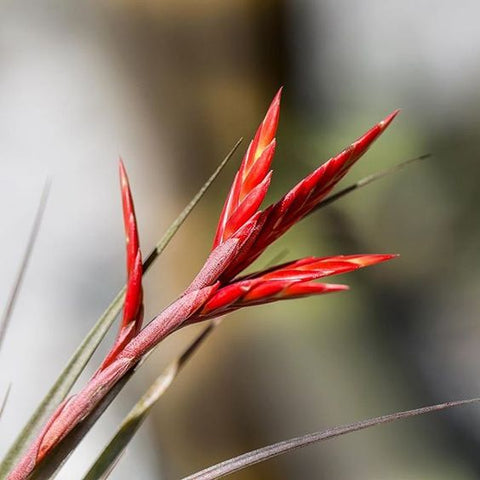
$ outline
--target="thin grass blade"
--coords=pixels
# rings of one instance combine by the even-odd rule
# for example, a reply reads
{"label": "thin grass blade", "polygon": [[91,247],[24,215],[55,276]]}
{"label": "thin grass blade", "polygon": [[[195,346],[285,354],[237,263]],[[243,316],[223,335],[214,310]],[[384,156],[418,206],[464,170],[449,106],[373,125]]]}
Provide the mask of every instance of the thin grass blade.
{"label": "thin grass blade", "polygon": [[50,182],[48,179],[44,186],[27,244],[13,287],[11,291],[5,308],[0,320],[0,349],[1,349],[4,339],[15,305],[31,256],[38,234],[45,209],[50,189]]}
{"label": "thin grass blade", "polygon": [[[20,458],[24,448],[34,439],[36,433],[45,422],[48,417],[65,398],[109,329],[122,308],[125,296],[125,286],[124,286],[92,328],[72,356],[55,382],[27,422],[0,464],[0,478],[6,476],[13,466]],[[243,139],[240,139],[212,174],[194,197],[168,229],[143,263],[143,273],[147,271],[163,251],[197,204],[234,154]]]}
{"label": "thin grass blade", "polygon": [[125,452],[125,449],[118,457],[114,463],[110,466],[109,470],[104,473],[100,478],[99,476],[99,480],[107,480],[112,474],[118,464],[122,458]]}
{"label": "thin grass blade", "polygon": [[150,266],[163,251],[177,231],[197,204],[232,157],[244,139],[240,138],[231,150],[205,183],[177,218],[170,226],[165,233],[162,238],[145,260],[143,266],[144,270],[147,270]]}
{"label": "thin grass blade", "polygon": [[450,408],[479,402],[480,398],[474,398],[472,399],[449,402],[402,412],[395,413],[353,423],[348,425],[340,426],[294,438],[274,444],[255,450],[218,464],[184,478],[183,480],[212,480],[224,477],[253,465],[306,446],[337,437],[383,424],[395,422],[399,420],[434,412]]}
{"label": "thin grass blade", "polygon": [[367,176],[329,196],[318,204],[312,211],[307,214],[307,216],[328,205],[338,200],[348,194],[354,191],[364,187],[374,182],[399,171],[411,164],[431,157],[431,154],[426,154],[414,157],[401,162],[388,168]]}
{"label": "thin grass blade", "polygon": [[11,384],[9,384],[0,405],[0,420],[2,416],[6,405],[7,403],[11,388]]}

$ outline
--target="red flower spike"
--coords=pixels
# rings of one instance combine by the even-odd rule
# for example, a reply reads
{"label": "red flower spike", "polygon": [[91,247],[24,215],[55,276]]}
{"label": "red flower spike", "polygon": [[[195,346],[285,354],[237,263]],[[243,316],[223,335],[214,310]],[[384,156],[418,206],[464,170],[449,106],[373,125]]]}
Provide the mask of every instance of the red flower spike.
{"label": "red flower spike", "polygon": [[244,249],[222,276],[222,280],[227,281],[243,270],[255,260],[268,246],[309,213],[318,205],[354,164],[367,150],[372,143],[379,137],[399,112],[398,109],[373,127],[339,154],[326,162],[299,183],[278,202],[269,206],[266,210],[262,212],[258,221],[263,223],[262,229],[248,250]]}
{"label": "red flower spike", "polygon": [[283,264],[264,271],[255,273],[229,284],[217,290],[204,306],[199,315],[193,318],[194,322],[205,319],[218,316],[246,306],[268,303],[278,300],[297,298],[310,295],[327,293],[348,289],[346,285],[337,285],[313,283],[312,281],[327,276],[345,273],[392,259],[395,255],[384,254],[354,255],[326,257],[320,258],[310,257]]}
{"label": "red flower spike", "polygon": [[[268,285],[262,285],[262,288],[255,289],[251,294],[242,299],[242,303],[241,307],[253,306],[265,304],[283,300],[288,300],[301,298],[316,295],[331,293],[348,290],[350,288],[346,285],[338,284],[330,284],[310,282],[299,282],[284,286],[281,290],[275,283],[280,282],[272,282]],[[269,295],[269,290],[272,293]]]}
{"label": "red flower spike", "polygon": [[137,332],[141,326],[141,318],[138,322],[138,315],[142,307],[143,298],[142,279],[142,258],[139,243],[138,231],[133,201],[127,174],[122,160],[120,158],[119,165],[120,181],[122,197],[122,201],[126,239],[127,267],[127,289],[122,322],[120,332],[130,323],[133,322],[137,325],[135,329]]}
{"label": "red flower spike", "polygon": [[126,237],[127,271],[127,286],[122,320],[117,337],[112,348],[101,365],[99,371],[102,371],[116,359],[118,355],[129,342],[140,331],[143,319],[142,257],[139,245],[138,231],[133,201],[127,174],[121,158],[119,164],[120,181],[122,200],[124,223]]}
{"label": "red flower spike", "polygon": [[316,279],[332,275],[344,273],[386,261],[396,257],[396,255],[388,254],[369,254],[365,255],[360,254],[356,255],[342,255],[322,258],[310,257],[281,265],[252,275],[248,278],[261,278],[265,280],[283,280],[286,278],[296,278],[304,280],[307,278]]}
{"label": "red flower spike", "polygon": [[[235,225],[238,229],[239,216],[246,221],[255,213],[265,196],[268,187],[259,189],[255,201],[247,203],[251,208],[246,209],[246,205],[242,205],[245,199],[258,185],[264,185],[270,181],[265,182],[275,150],[276,143],[274,138],[278,124],[281,93],[281,88],[274,98],[263,121],[257,131],[246,152],[239,170],[235,178],[222,211],[219,221],[213,245],[213,249],[228,239],[236,230]],[[231,218],[235,218],[234,222],[230,224]],[[254,210],[252,204],[256,205]]]}
{"label": "red flower spike", "polygon": [[282,300],[293,299],[308,296],[346,290],[350,287],[343,285],[325,284],[306,281],[289,282],[285,281],[274,280],[272,281],[244,281],[239,284],[235,283],[218,290],[206,304],[200,312],[188,320],[189,324],[224,315],[244,307],[264,304]]}
{"label": "red flower spike", "polygon": [[123,212],[126,241],[127,255],[127,274],[129,275],[133,267],[137,253],[139,250],[139,241],[134,206],[126,170],[124,165],[122,159],[119,159],[119,170]]}

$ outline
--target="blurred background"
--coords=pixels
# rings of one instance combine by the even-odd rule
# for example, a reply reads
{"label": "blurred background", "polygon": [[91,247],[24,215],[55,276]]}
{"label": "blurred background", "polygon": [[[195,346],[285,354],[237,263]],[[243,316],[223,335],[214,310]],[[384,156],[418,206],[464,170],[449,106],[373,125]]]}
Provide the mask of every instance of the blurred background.
{"label": "blurred background", "polygon": [[[121,154],[129,170],[145,253],[153,245],[240,136],[250,139],[280,84],[285,86],[271,201],[395,108],[403,108],[399,118],[342,183],[347,184],[412,156],[431,152],[432,157],[343,199],[300,224],[262,257],[263,265],[286,247],[289,259],[310,255],[399,252],[400,259],[340,278],[352,287],[351,292],[254,308],[231,316],[209,339],[156,407],[111,477],[117,479],[178,478],[222,460],[269,443],[327,427],[428,404],[480,394],[478,363],[480,289],[479,234],[480,88],[480,5],[477,0],[446,1],[332,0],[130,1],[78,2],[7,0],[0,5],[0,193],[1,231],[0,305],[5,303],[23,252],[46,177],[52,180],[51,194],[34,253],[1,355],[0,394],[12,382],[11,396],[0,423],[0,452],[4,452],[78,344],[124,282],[123,232],[116,162]],[[240,479],[480,479],[480,409],[472,406],[369,430],[289,454],[231,476]],[[241,149],[146,278],[146,319],[152,318],[187,285],[207,255],[223,200],[247,143]],[[56,478],[80,478],[110,436],[110,432],[163,367],[183,349],[199,330],[191,327],[164,341]],[[90,366],[91,374],[108,348],[108,339]]]}

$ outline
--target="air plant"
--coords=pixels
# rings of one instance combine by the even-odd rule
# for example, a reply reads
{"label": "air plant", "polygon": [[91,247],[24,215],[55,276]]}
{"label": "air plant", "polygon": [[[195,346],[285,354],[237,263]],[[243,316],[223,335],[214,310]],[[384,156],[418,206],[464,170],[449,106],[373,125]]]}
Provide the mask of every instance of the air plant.
{"label": "air plant", "polygon": [[[32,432],[54,403],[65,396],[111,322],[123,301],[123,291],[118,295],[57,384],[0,468],[9,479],[45,478],[54,473],[148,354],[167,336],[188,325],[214,319],[217,324],[221,316],[244,307],[346,290],[347,286],[316,281],[325,277],[348,272],[392,259],[396,255],[386,254],[339,255],[327,257],[310,257],[294,260],[252,273],[242,274],[266,249],[295,224],[330,200],[328,194],[394,119],[398,111],[391,113],[348,147],[322,165],[301,181],[277,202],[261,210],[272,176],[271,164],[275,153],[281,89],[274,98],[263,121],[249,145],[229,192],[221,213],[211,251],[203,267],[185,291],[156,317],[143,327],[143,300],[142,277],[197,201],[189,206],[172,230],[143,263],[133,201],[125,167],[120,160],[120,179],[126,240],[127,283],[124,298],[122,319],[113,345],[98,369],[80,391],[59,403],[21,457],[19,453],[32,436]],[[211,323],[180,360],[172,364],[168,375],[155,384],[132,418],[137,428],[144,415],[168,386],[185,361],[213,328]],[[112,465],[133,434],[122,435],[122,428],[103,457],[103,462],[97,462],[85,478],[100,478]]]}

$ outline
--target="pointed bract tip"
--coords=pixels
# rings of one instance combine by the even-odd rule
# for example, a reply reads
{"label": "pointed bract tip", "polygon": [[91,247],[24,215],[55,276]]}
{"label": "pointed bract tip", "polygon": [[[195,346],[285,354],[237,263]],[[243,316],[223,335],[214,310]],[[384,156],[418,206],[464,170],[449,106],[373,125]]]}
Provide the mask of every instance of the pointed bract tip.
{"label": "pointed bract tip", "polygon": [[274,97],[267,111],[265,118],[259,128],[259,140],[256,146],[255,159],[259,156],[263,150],[271,141],[274,137],[278,126],[280,111],[280,105],[282,89],[280,88]]}
{"label": "pointed bract tip", "polygon": [[331,293],[335,292],[346,291],[350,290],[350,287],[348,285],[340,284],[324,284],[325,288],[325,293]]}
{"label": "pointed bract tip", "polygon": [[273,115],[275,117],[275,128],[276,128],[278,121],[280,106],[283,89],[283,86],[278,90],[273,98],[267,111],[266,117],[265,118],[267,119]]}
{"label": "pointed bract tip", "polygon": [[390,260],[399,256],[398,254],[368,254],[366,255],[361,255],[354,259],[351,260],[361,267],[365,267],[373,265],[384,262]]}
{"label": "pointed bract tip", "polygon": [[280,86],[280,87],[274,97],[273,101],[276,102],[280,102],[282,94],[284,87],[285,86]]}
{"label": "pointed bract tip", "polygon": [[124,164],[122,157],[119,156],[118,163],[120,180],[121,182],[122,188],[128,185],[128,178],[125,165]]}
{"label": "pointed bract tip", "polygon": [[401,109],[396,109],[386,117],[379,123],[379,125],[382,130],[386,129],[398,114],[400,113]]}
{"label": "pointed bract tip", "polygon": [[343,284],[334,284],[326,283],[324,284],[320,284],[324,289],[323,293],[332,293],[350,290],[350,286]]}

